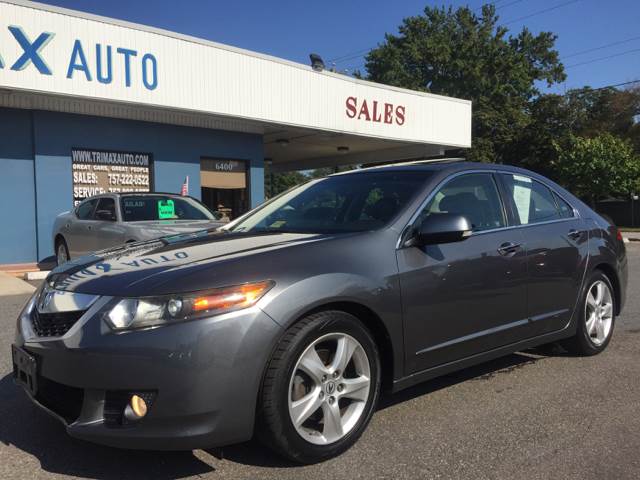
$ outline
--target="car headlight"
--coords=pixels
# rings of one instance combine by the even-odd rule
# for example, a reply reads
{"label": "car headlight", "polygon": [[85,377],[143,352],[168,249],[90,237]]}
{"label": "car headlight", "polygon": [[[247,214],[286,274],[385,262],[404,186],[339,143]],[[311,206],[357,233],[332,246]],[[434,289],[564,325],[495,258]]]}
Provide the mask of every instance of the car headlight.
{"label": "car headlight", "polygon": [[155,327],[173,323],[222,314],[250,307],[256,304],[274,285],[274,281],[257,282],[193,293],[170,295],[158,297],[124,298],[115,301],[107,311],[104,318],[111,329],[118,331]]}

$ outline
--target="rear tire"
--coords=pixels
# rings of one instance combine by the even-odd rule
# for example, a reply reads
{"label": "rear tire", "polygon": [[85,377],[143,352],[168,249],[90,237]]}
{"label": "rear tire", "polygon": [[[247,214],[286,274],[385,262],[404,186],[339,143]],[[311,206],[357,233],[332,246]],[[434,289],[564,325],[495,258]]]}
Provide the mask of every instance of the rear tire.
{"label": "rear tire", "polygon": [[577,330],[574,336],[561,342],[562,346],[571,353],[576,355],[589,356],[597,354],[605,350],[611,339],[614,329],[616,308],[614,290],[608,277],[601,270],[594,270],[587,280],[585,289],[583,293],[576,313],[577,317]]}
{"label": "rear tire", "polygon": [[307,464],[314,463],[339,455],[354,444],[366,428],[376,407],[380,391],[380,367],[378,349],[371,334],[356,317],[342,311],[327,311],[310,315],[294,325],[286,332],[273,353],[265,374],[260,397],[258,436],[265,445],[294,462]]}
{"label": "rear tire", "polygon": [[62,265],[71,259],[70,258],[68,247],[64,238],[59,238],[56,242],[56,261],[58,266]]}

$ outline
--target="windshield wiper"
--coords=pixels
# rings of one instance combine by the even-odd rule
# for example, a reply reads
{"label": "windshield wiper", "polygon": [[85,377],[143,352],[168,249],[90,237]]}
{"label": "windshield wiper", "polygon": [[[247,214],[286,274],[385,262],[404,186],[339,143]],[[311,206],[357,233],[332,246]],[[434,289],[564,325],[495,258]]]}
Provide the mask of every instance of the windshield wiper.
{"label": "windshield wiper", "polygon": [[303,231],[299,230],[283,229],[253,229],[247,230],[236,229],[228,231],[231,233],[258,234],[268,234],[279,233],[300,234],[311,234],[316,232]]}

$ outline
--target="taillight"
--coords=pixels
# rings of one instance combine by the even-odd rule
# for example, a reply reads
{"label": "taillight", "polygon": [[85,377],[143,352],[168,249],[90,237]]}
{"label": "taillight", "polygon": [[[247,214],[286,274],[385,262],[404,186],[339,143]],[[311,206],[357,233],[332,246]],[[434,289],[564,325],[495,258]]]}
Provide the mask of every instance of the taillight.
{"label": "taillight", "polygon": [[623,237],[621,232],[620,229],[616,228],[616,236],[617,240],[622,242],[623,241]]}

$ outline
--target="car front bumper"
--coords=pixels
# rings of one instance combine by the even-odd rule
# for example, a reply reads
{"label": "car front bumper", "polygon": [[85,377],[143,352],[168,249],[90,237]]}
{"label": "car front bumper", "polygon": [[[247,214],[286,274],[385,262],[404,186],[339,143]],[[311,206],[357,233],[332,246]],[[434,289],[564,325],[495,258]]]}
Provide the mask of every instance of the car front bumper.
{"label": "car front bumper", "polygon": [[[271,351],[281,332],[281,327],[257,307],[214,317],[146,330],[121,333],[113,333],[95,313],[109,300],[101,297],[63,337],[38,337],[34,332],[31,318],[33,307],[27,307],[18,320],[15,346],[35,358],[37,387],[35,392],[26,391],[33,400],[63,422],[70,436],[93,442],[121,448],[164,450],[182,450],[226,445],[248,440],[253,434],[257,397],[262,376]],[[147,415],[136,423],[123,420],[122,411],[130,396],[139,392],[151,395],[152,400]]]}

